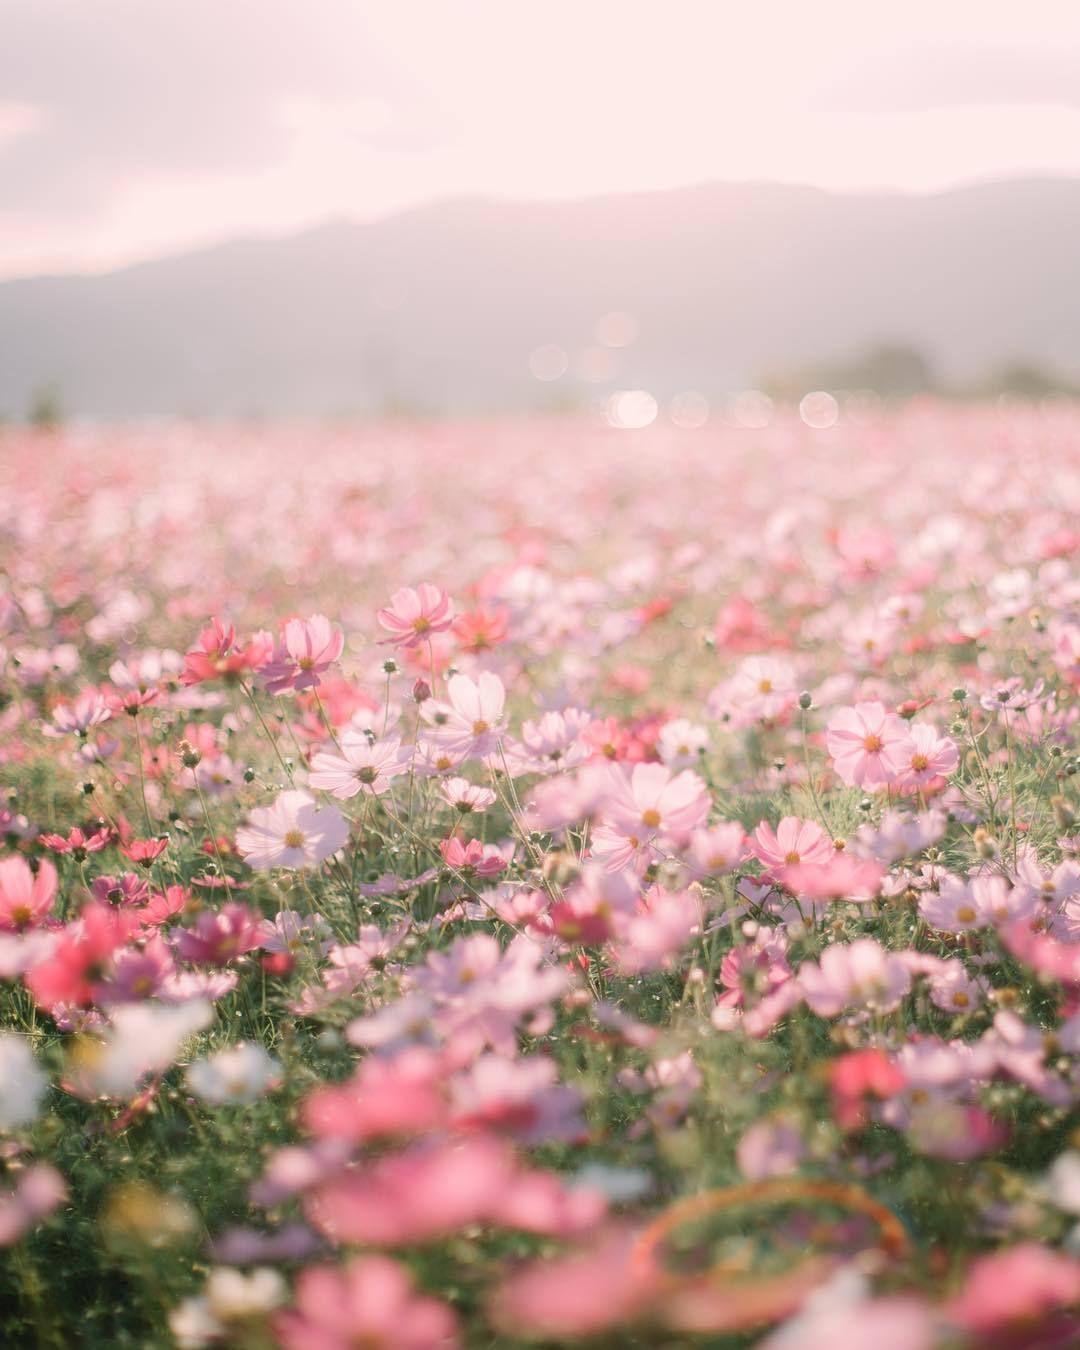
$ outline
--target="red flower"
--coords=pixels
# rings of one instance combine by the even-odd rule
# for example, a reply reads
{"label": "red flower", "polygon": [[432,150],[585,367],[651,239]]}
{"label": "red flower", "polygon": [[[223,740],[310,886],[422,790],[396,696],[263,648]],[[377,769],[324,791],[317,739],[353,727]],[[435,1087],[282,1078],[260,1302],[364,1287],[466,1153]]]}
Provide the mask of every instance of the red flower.
{"label": "red flower", "polygon": [[884,1099],[899,1093],[906,1084],[905,1074],[879,1049],[870,1048],[846,1054],[833,1062],[829,1069],[829,1079],[837,1122],[844,1130],[857,1129],[866,1123],[866,1102],[868,1098]]}

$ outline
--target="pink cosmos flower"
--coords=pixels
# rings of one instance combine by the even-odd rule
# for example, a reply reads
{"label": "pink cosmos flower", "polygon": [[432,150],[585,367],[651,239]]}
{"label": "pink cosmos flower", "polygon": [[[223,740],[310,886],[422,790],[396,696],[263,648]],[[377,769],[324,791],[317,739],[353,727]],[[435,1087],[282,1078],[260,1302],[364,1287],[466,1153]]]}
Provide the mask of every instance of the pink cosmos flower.
{"label": "pink cosmos flower", "polygon": [[358,1142],[381,1138],[414,1136],[446,1124],[447,1107],[443,1084],[444,1066],[438,1055],[423,1047],[411,1046],[386,1059],[371,1058],[362,1063],[349,1081],[321,1086],[309,1095],[303,1106],[303,1120],[307,1129],[321,1138]]}
{"label": "pink cosmos flower", "polygon": [[58,878],[55,866],[47,859],[41,859],[35,875],[25,859],[17,855],[0,860],[0,931],[20,931],[40,925],[49,913],[57,892]]}
{"label": "pink cosmos flower", "polygon": [[387,641],[406,647],[413,647],[428,640],[433,634],[451,629],[454,619],[450,598],[442,589],[430,583],[423,583],[417,588],[403,587],[393,593],[390,606],[377,611],[377,618],[380,625],[393,635]]}
{"label": "pink cosmos flower", "polygon": [[843,1274],[814,1292],[797,1315],[760,1343],[758,1350],[930,1350],[939,1343],[932,1310],[918,1299],[902,1295],[878,1298],[846,1297],[838,1285]]}
{"label": "pink cosmos flower", "polygon": [[298,1277],[294,1308],[276,1315],[274,1329],[284,1350],[346,1350],[361,1345],[371,1350],[452,1350],[461,1343],[456,1315],[446,1303],[414,1292],[408,1270],[397,1262],[378,1255],[355,1257],[342,1268],[331,1266],[309,1267]]}
{"label": "pink cosmos flower", "polygon": [[728,712],[740,724],[757,721],[774,722],[783,720],[795,707],[797,699],[796,672],[788,661],[768,656],[752,656],[742,662],[734,676],[713,693],[710,699],[712,709],[718,713]]}
{"label": "pink cosmos flower", "polygon": [[898,955],[887,952],[872,938],[863,938],[849,944],[832,944],[825,949],[818,965],[808,961],[800,967],[797,978],[804,997],[811,1010],[823,1017],[834,1017],[846,1007],[857,1007],[879,1012],[889,1012],[896,1008],[911,987],[911,973]]}
{"label": "pink cosmos flower", "polygon": [[656,1296],[657,1288],[647,1271],[644,1276],[632,1258],[636,1234],[614,1229],[573,1254],[533,1260],[523,1268],[505,1276],[492,1297],[490,1312],[496,1328],[515,1340],[524,1332],[532,1338],[562,1342],[593,1335],[621,1325],[640,1315]]}
{"label": "pink cosmos flower", "polygon": [[700,901],[691,891],[669,893],[655,886],[644,899],[640,912],[624,925],[615,954],[620,969],[629,974],[636,974],[670,967],[676,955],[686,947],[694,934],[700,931],[702,914]]}
{"label": "pink cosmos flower", "polygon": [[338,799],[345,800],[361,792],[374,796],[383,795],[390,787],[393,779],[407,771],[408,753],[403,753],[399,737],[392,737],[375,742],[362,732],[346,731],[341,737],[339,754],[323,750],[313,757],[309,782],[313,788],[328,791]]}
{"label": "pink cosmos flower", "polygon": [[61,854],[70,854],[77,861],[83,861],[88,855],[101,851],[109,845],[113,838],[111,829],[102,822],[97,829],[89,833],[78,827],[73,827],[67,836],[51,833],[41,834],[40,841],[43,845]]}
{"label": "pink cosmos flower", "polygon": [[199,964],[223,965],[260,945],[261,916],[247,906],[237,902],[230,902],[217,912],[206,910],[198,915],[192,928],[180,930],[177,936],[177,949],[184,960]]}
{"label": "pink cosmos flower", "polygon": [[940,931],[958,934],[987,926],[993,922],[992,916],[984,911],[975,898],[969,884],[954,876],[946,875],[941,880],[937,891],[924,891],[919,900],[919,914],[930,927]]}
{"label": "pink cosmos flower", "polygon": [[470,1135],[463,1138],[447,1137],[381,1156],[363,1168],[356,1168],[325,1184],[307,1199],[306,1214],[315,1227],[337,1242],[395,1246],[428,1241],[483,1222],[540,1233],[569,1234],[593,1227],[603,1214],[603,1200],[596,1192],[566,1188],[556,1176],[523,1168],[507,1145],[487,1135]]}
{"label": "pink cosmos flower", "polygon": [[949,1320],[971,1333],[981,1335],[1012,1330],[1030,1335],[1047,1315],[1080,1302],[1080,1261],[1029,1241],[976,1259],[969,1268],[963,1289],[947,1307]]}
{"label": "pink cosmos flower", "polygon": [[747,837],[743,828],[738,822],[719,822],[715,825],[694,831],[684,854],[684,860],[692,878],[696,880],[708,876],[720,876],[733,871],[746,857]]}
{"label": "pink cosmos flower", "polygon": [[225,624],[215,617],[209,626],[200,633],[197,646],[187,652],[181,676],[182,684],[189,686],[217,678],[236,681],[246,672],[260,670],[273,655],[273,640],[269,633],[256,633],[244,646],[237,646],[234,626]]}
{"label": "pink cosmos flower", "polygon": [[782,1116],[778,1116],[759,1121],[745,1132],[739,1142],[736,1155],[739,1168],[743,1175],[752,1181],[795,1173],[807,1155],[806,1145],[795,1121]]}
{"label": "pink cosmos flower", "polygon": [[507,866],[506,859],[495,845],[486,845],[478,840],[471,840],[466,843],[454,836],[439,842],[440,852],[447,866],[468,877],[476,876],[487,878],[498,876]]}
{"label": "pink cosmos flower", "polygon": [[783,884],[796,895],[814,900],[844,899],[861,902],[870,900],[880,891],[884,874],[883,868],[876,861],[859,859],[843,852],[835,852],[828,862],[785,865],[778,874]]}
{"label": "pink cosmos flower", "polygon": [[644,839],[663,838],[671,840],[685,840],[703,823],[708,813],[710,801],[705,782],[695,773],[687,769],[675,774],[664,764],[635,764],[629,772],[613,768],[609,781],[610,786],[603,802],[603,820],[621,834]]}
{"label": "pink cosmos flower", "polygon": [[95,689],[85,690],[72,704],[59,704],[53,709],[52,724],[44,728],[45,735],[58,736],[68,733],[85,736],[89,729],[106,721],[113,715],[105,696]]}
{"label": "pink cosmos flower", "polygon": [[462,814],[482,812],[495,803],[497,799],[496,792],[476,785],[461,777],[453,777],[444,780],[440,787],[440,794],[452,808]]}
{"label": "pink cosmos flower", "polygon": [[907,788],[923,788],[940,779],[945,779],[955,771],[959,762],[959,752],[955,743],[951,738],[939,734],[934,727],[923,724],[911,724],[909,728],[909,745],[905,752],[905,763],[899,779],[900,786]]}
{"label": "pink cosmos flower", "polygon": [[879,1048],[868,1048],[840,1056],[829,1064],[829,1082],[837,1121],[844,1130],[859,1128],[866,1123],[867,1115],[866,1105],[868,1098],[886,1099],[899,1093],[906,1085],[905,1074]]}
{"label": "pink cosmos flower", "polygon": [[505,689],[501,680],[494,673],[480,672],[477,682],[462,674],[451,676],[447,685],[447,701],[427,700],[421,706],[421,714],[428,725],[428,738],[462,758],[482,757],[492,752],[498,744],[503,725],[505,706]]}
{"label": "pink cosmos flower", "polygon": [[297,618],[290,619],[283,626],[281,639],[273,655],[259,672],[267,691],[274,694],[317,687],[323,674],[340,658],[344,645],[343,631],[322,614],[315,614],[305,620]]}
{"label": "pink cosmos flower", "polygon": [[138,926],[138,916],[131,911],[121,912],[92,902],[85,905],[78,919],[69,925],[44,959],[25,974],[25,983],[39,1006],[50,1009],[57,1004],[87,1005],[98,1000],[106,991],[106,982],[114,953],[126,943]]}
{"label": "pink cosmos flower", "polygon": [[532,1055],[515,1060],[486,1053],[450,1081],[452,1122],[457,1129],[489,1129],[508,1134],[522,1143],[531,1146],[545,1142],[582,1140],[587,1134],[581,1115],[582,1099],[578,1091],[557,1083],[558,1071],[554,1061],[546,1055]]}
{"label": "pink cosmos flower", "polygon": [[804,863],[824,864],[831,861],[835,853],[833,842],[825,831],[814,822],[791,816],[782,818],[775,831],[765,820],[758,825],[752,837],[751,851],[773,875],[779,868]]}
{"label": "pink cosmos flower", "polygon": [[306,868],[318,866],[345,845],[349,832],[348,822],[334,806],[318,808],[310,794],[299,790],[288,790],[279,794],[270,807],[257,808],[250,813],[248,826],[236,830],[236,845],[247,864],[255,870],[270,870],[277,867]]}
{"label": "pink cosmos flower", "polygon": [[109,676],[114,689],[106,693],[106,699],[113,712],[124,712],[132,716],[137,715],[142,708],[156,702],[160,694],[156,682],[164,673],[160,658],[152,654],[146,657],[127,661],[116,661],[109,667]]}
{"label": "pink cosmos flower", "polygon": [[49,1164],[39,1162],[22,1173],[14,1190],[0,1192],[0,1247],[9,1246],[16,1242],[29,1227],[57,1209],[67,1197],[67,1186],[60,1174]]}
{"label": "pink cosmos flower", "polygon": [[868,789],[884,786],[895,781],[910,764],[912,753],[909,748],[908,728],[902,719],[879,702],[868,702],[841,709],[831,717],[827,727],[826,742],[837,773],[846,784]]}

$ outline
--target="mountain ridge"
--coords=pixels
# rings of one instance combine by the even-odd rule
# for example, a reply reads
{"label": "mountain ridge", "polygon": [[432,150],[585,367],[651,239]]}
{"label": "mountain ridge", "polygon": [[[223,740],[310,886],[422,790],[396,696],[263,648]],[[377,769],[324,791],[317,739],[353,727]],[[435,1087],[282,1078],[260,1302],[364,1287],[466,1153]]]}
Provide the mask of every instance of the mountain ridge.
{"label": "mountain ridge", "polygon": [[[691,387],[713,396],[760,381],[768,373],[843,358],[884,342],[917,348],[950,378],[967,379],[990,366],[1020,360],[1080,375],[1080,180],[1029,178],[957,187],[941,194],[845,193],[782,183],[704,183],[664,191],[538,202],[469,195],[419,206],[369,223],[338,220],[276,238],[246,237],[94,274],[49,274],[0,282],[0,413],[21,416],[40,390],[50,386],[66,411],[102,416],[156,414],[324,414],[404,406],[426,411],[478,411],[580,402],[615,387],[645,387],[664,397]],[[634,315],[639,336],[625,349],[597,355],[595,323],[610,310]],[[530,353],[553,344],[566,351],[569,368],[561,378],[543,384],[530,373]]]}

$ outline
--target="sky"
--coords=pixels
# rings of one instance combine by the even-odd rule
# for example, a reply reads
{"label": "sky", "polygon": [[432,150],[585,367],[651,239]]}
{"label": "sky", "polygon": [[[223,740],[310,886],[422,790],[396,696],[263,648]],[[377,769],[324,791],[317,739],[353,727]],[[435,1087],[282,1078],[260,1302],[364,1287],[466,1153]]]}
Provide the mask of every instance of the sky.
{"label": "sky", "polygon": [[97,271],[234,237],[282,235],[340,217],[366,220],[462,194],[545,199],[655,190],[716,179],[800,182],[841,191],[934,191],[989,178],[1080,174],[1080,5],[1071,0],[906,0],[904,5],[840,0],[0,0],[0,278],[52,271]]}

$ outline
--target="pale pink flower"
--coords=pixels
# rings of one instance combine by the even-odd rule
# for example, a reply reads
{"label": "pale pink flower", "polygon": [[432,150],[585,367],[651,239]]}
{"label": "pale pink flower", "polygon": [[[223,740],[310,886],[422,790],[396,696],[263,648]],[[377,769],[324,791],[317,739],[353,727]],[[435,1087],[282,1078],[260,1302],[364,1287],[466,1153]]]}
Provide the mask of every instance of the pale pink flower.
{"label": "pale pink flower", "polygon": [[897,1007],[912,985],[910,972],[898,955],[887,952],[873,939],[863,938],[849,944],[832,944],[824,950],[818,965],[808,961],[799,969],[797,980],[807,1005],[821,1017],[834,1017],[846,1007],[865,1009],[874,1012],[890,1012]]}
{"label": "pale pink flower", "polygon": [[959,753],[955,742],[947,736],[942,736],[932,727],[925,724],[911,724],[908,734],[908,745],[904,752],[904,764],[898,783],[903,787],[923,787],[937,779],[945,779],[955,771],[959,762]]}
{"label": "pale pink flower", "polygon": [[747,837],[743,828],[738,822],[719,822],[712,826],[695,830],[684,853],[684,860],[693,879],[727,874],[740,865],[746,855]]}
{"label": "pale pink flower", "polygon": [[458,1129],[491,1129],[509,1134],[527,1146],[554,1141],[581,1141],[587,1134],[581,1115],[582,1099],[577,1090],[558,1084],[557,1064],[547,1055],[533,1055],[513,1060],[487,1052],[450,1081],[451,1121]]}
{"label": "pale pink flower", "polygon": [[473,784],[461,777],[454,777],[444,780],[440,786],[440,793],[452,808],[462,814],[482,812],[495,803],[497,799],[496,793],[489,789]]}
{"label": "pale pink flower", "polygon": [[390,606],[376,611],[379,624],[392,635],[387,641],[406,647],[412,647],[429,639],[433,634],[447,630],[453,625],[454,615],[449,596],[440,588],[430,583],[423,583],[416,588],[403,587],[393,593]]}
{"label": "pale pink flower", "polygon": [[9,1246],[16,1242],[29,1227],[58,1208],[67,1197],[67,1188],[61,1175],[48,1163],[37,1163],[21,1173],[14,1189],[0,1192],[0,1247]]}
{"label": "pale pink flower", "polygon": [[301,690],[319,686],[319,679],[342,654],[344,643],[343,631],[322,614],[315,614],[306,619],[292,618],[284,624],[280,641],[271,659],[258,673],[269,693],[280,694],[290,689]]}
{"label": "pale pink flower", "polygon": [[369,1255],[355,1257],[342,1268],[328,1265],[309,1267],[298,1277],[294,1308],[278,1314],[273,1325],[284,1350],[346,1350],[361,1345],[376,1350],[452,1350],[461,1344],[456,1315],[446,1303],[414,1292],[409,1271],[399,1263],[383,1256]]}
{"label": "pale pink flower", "polygon": [[796,671],[787,661],[772,656],[750,656],[741,663],[733,676],[714,690],[709,699],[709,710],[715,716],[726,716],[740,725],[755,722],[776,722],[785,718],[794,709],[797,700]]}
{"label": "pale pink flower", "polygon": [[669,768],[676,769],[688,768],[700,762],[709,745],[709,734],[707,729],[684,718],[677,718],[663,725],[657,743],[657,749],[661,759]]}
{"label": "pale pink flower", "polygon": [[883,786],[895,781],[910,763],[908,730],[902,718],[886,709],[882,703],[868,702],[841,709],[834,714],[828,723],[826,735],[827,746],[837,773],[845,783],[867,789]]}
{"label": "pale pink flower", "polygon": [[428,726],[428,738],[462,758],[484,757],[497,747],[502,732],[505,709],[505,690],[501,680],[491,672],[480,672],[477,682],[462,674],[451,676],[447,685],[447,701],[427,700],[421,706],[421,713]]}
{"label": "pale pink flower", "polygon": [[683,840],[704,822],[708,813],[710,801],[706,785],[698,775],[686,769],[675,775],[665,764],[638,763],[627,773],[621,767],[613,769],[603,804],[604,821],[622,834],[642,839]]}
{"label": "pale pink flower", "polygon": [[770,872],[782,867],[804,863],[825,863],[831,860],[835,852],[833,842],[825,831],[814,822],[791,816],[782,818],[775,831],[765,820],[758,825],[752,837],[751,850]]}
{"label": "pale pink flower", "polygon": [[33,872],[25,859],[17,854],[0,861],[0,931],[20,931],[40,925],[49,914],[58,889],[58,874],[52,862],[44,858],[39,860],[37,872]]}
{"label": "pale pink flower", "polygon": [[692,892],[669,893],[654,887],[645,898],[638,914],[626,923],[616,949],[616,956],[620,969],[631,974],[667,968],[701,928],[701,904]]}
{"label": "pale pink flower", "polygon": [[954,1014],[962,1014],[972,1011],[983,1002],[985,995],[984,986],[968,974],[960,960],[946,960],[938,970],[930,975],[928,983],[931,1001],[944,1011]]}
{"label": "pale pink flower", "polygon": [[375,797],[388,791],[394,778],[406,772],[409,757],[402,750],[399,738],[391,737],[381,741],[373,740],[361,732],[346,731],[340,739],[340,753],[321,751],[313,755],[309,780],[311,787],[328,791],[338,799],[345,800],[361,792]]}
{"label": "pale pink flower", "polygon": [[298,789],[281,792],[270,807],[257,808],[250,813],[248,825],[236,831],[236,845],[248,865],[257,870],[269,870],[276,867],[305,868],[317,866],[345,845],[349,832],[348,822],[334,806],[319,809],[309,794]]}
{"label": "pale pink flower", "polygon": [[993,922],[992,917],[979,905],[967,883],[956,877],[949,875],[942,877],[937,891],[924,891],[919,900],[919,914],[930,927],[940,931],[958,934],[987,926]]}
{"label": "pale pink flower", "polygon": [[751,1181],[796,1173],[807,1154],[806,1145],[795,1121],[783,1116],[777,1116],[758,1121],[744,1133],[737,1147],[736,1156],[740,1172]]}
{"label": "pale pink flower", "polygon": [[105,697],[98,690],[88,689],[78,696],[72,704],[58,704],[53,711],[51,724],[43,728],[44,734],[51,736],[70,734],[85,736],[89,729],[110,719],[113,714]]}

